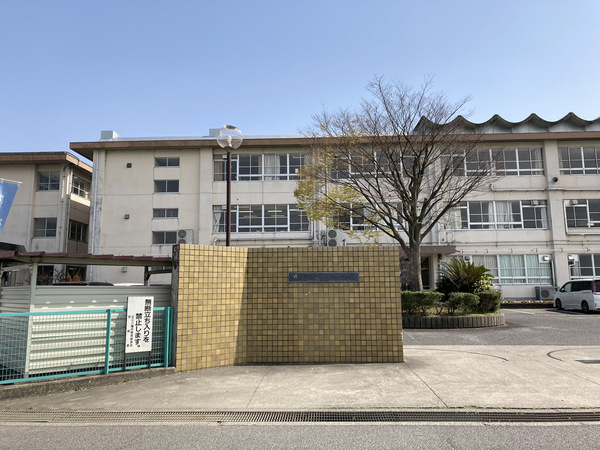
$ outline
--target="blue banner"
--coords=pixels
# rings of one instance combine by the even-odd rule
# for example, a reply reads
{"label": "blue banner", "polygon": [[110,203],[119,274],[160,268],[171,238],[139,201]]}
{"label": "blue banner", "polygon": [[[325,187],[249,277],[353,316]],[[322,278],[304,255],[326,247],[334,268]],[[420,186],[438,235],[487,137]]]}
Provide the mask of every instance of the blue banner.
{"label": "blue banner", "polygon": [[4,227],[5,222],[7,218],[15,196],[20,183],[18,182],[0,179],[0,235]]}

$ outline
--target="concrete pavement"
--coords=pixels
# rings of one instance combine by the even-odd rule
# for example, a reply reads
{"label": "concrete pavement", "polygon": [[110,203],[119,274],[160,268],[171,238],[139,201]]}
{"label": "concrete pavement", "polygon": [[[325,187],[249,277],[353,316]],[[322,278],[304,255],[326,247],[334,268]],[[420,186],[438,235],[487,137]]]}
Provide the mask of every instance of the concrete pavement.
{"label": "concrete pavement", "polygon": [[447,409],[463,408],[520,409],[574,409],[591,408],[600,410],[600,346],[420,346],[405,345],[405,364],[236,366],[182,373],[103,386],[84,388],[71,387],[64,392],[39,396],[0,400],[0,410],[151,411],[281,411],[359,409],[405,409],[424,408]]}

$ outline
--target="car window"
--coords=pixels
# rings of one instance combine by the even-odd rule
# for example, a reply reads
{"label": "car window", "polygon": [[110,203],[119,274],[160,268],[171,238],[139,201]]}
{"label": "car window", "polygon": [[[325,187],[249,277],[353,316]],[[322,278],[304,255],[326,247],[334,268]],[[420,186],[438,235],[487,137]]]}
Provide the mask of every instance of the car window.
{"label": "car window", "polygon": [[566,283],[563,287],[563,290],[566,292],[572,292],[572,284],[574,283],[568,282],[570,283]]}
{"label": "car window", "polygon": [[584,280],[586,281],[579,281],[573,282],[572,292],[578,292],[582,291],[591,290],[591,281]]}

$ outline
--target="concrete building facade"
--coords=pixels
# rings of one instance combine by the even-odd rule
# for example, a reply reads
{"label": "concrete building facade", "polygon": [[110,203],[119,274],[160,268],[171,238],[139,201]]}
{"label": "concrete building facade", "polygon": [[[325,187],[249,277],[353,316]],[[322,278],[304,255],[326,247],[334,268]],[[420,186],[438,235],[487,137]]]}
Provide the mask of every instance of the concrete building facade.
{"label": "concrete building facade", "polygon": [[[7,243],[23,246],[27,252],[42,251],[50,253],[59,253],[63,252],[87,254],[90,211],[90,193],[92,177],[92,167],[71,153],[65,152],[39,152],[35,153],[0,153],[0,178],[21,182],[1,236],[0,241]],[[59,265],[42,265],[38,274],[38,284],[45,279],[50,283],[57,276],[62,280],[77,278],[85,280],[87,275],[83,266]]]}
{"label": "concrete building facade", "polygon": [[[600,119],[586,121],[570,113],[561,120],[549,122],[534,115],[515,124],[496,116],[481,125],[465,121],[465,130],[485,130],[477,156],[494,160],[494,180],[453,210],[425,241],[422,265],[425,286],[434,287],[444,260],[454,255],[488,267],[506,298],[548,298],[552,288],[570,279],[600,275]],[[224,245],[226,191],[224,153],[213,136],[178,138],[122,138],[112,132],[103,132],[100,141],[71,143],[71,149],[94,161],[89,251],[95,254],[170,255],[174,243]],[[310,140],[300,137],[246,137],[241,147],[233,152],[232,177],[232,245],[248,247],[299,247],[333,245],[359,245],[341,230],[327,230],[322,224],[313,222],[297,207],[294,195],[298,170],[311,152]],[[91,274],[92,279],[125,282],[140,276],[118,268],[102,268]],[[384,237],[371,242],[378,245],[396,245]]]}

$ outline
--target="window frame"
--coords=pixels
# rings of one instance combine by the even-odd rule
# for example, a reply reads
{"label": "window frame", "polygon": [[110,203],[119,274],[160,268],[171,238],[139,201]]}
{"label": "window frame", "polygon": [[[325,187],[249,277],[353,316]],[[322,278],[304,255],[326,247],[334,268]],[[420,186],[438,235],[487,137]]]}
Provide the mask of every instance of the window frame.
{"label": "window frame", "polygon": [[[585,228],[589,229],[592,228],[600,227],[600,199],[574,199],[570,200],[564,200],[565,216],[567,230]],[[585,211],[585,224],[581,225],[583,218],[577,216],[577,211]],[[591,201],[597,209],[591,210],[589,206]]]}
{"label": "window frame", "polygon": [[69,240],[86,243],[88,242],[88,236],[89,224],[84,223],[72,220],[69,220]]}
{"label": "window frame", "polygon": [[[155,163],[154,167],[156,168],[163,167],[180,167],[180,157],[155,157]],[[159,164],[159,161],[164,161],[164,164]]]}
{"label": "window frame", "polygon": [[[240,153],[231,155],[232,168],[231,181],[292,181],[298,179],[298,171],[307,165],[307,153]],[[221,153],[215,153],[213,156],[213,182],[226,181],[226,155]],[[272,164],[275,157],[279,160],[277,165]]]}
{"label": "window frame", "polygon": [[[573,146],[559,147],[559,167],[561,175],[595,175],[600,174],[600,146],[595,146]],[[589,153],[586,158],[586,151],[594,153],[594,157],[591,159]]]}
{"label": "window frame", "polygon": [[[311,224],[305,211],[301,209],[295,204],[258,204],[250,205],[247,204],[243,205],[231,205],[231,233],[277,233],[300,232],[310,232]],[[225,233],[226,219],[226,206],[222,205],[213,205],[213,234]]]}
{"label": "window frame", "polygon": [[[489,174],[493,176],[541,176],[545,174],[544,161],[543,156],[542,147],[493,147],[489,148],[482,148],[473,153],[474,158],[464,158],[464,169],[455,169],[455,174],[463,173],[467,176],[473,175],[480,176],[482,163],[488,165],[490,169]],[[508,159],[507,156],[514,152],[514,157]],[[528,152],[529,157],[525,157]]]}
{"label": "window frame", "polygon": [[[168,194],[179,193],[179,179],[160,179],[158,180],[154,180],[154,194]],[[162,183],[164,183],[164,190],[162,190]],[[169,190],[171,189],[177,189],[175,190]]]}
{"label": "window frame", "polygon": [[552,264],[549,262],[541,262],[538,254],[515,254],[505,255],[470,255],[471,261],[476,265],[482,265],[488,269],[492,275],[494,283],[500,285],[537,285],[552,284]]}
{"label": "window frame", "polygon": [[73,175],[71,186],[71,193],[80,197],[87,199],[89,199],[89,196],[91,187],[91,183],[83,178],[76,175]]}
{"label": "window frame", "polygon": [[[177,245],[177,231],[152,231],[152,245]],[[161,235],[163,239],[158,239]],[[172,240],[172,242],[169,241]]]}
{"label": "window frame", "polygon": [[[447,230],[513,230],[550,229],[548,214],[548,205],[546,200],[490,200],[488,201],[464,201],[449,211],[445,222]],[[479,216],[483,219],[484,215],[491,216],[491,220],[473,220],[475,216]],[[502,216],[509,214],[512,216],[510,220],[502,220]],[[505,212],[500,211],[501,204],[506,204]],[[458,222],[458,217],[460,217],[460,228],[455,227]],[[478,204],[480,207],[480,211],[475,210]],[[451,215],[455,218],[453,220],[449,219]],[[534,224],[534,226],[526,226],[529,224]],[[518,204],[518,208],[515,209],[516,204]],[[533,212],[533,218],[530,217]]]}
{"label": "window frame", "polygon": [[[58,191],[60,188],[60,171],[39,171],[37,181],[37,191]],[[42,181],[43,176],[47,176],[47,181]],[[46,186],[45,188],[42,186]]]}
{"label": "window frame", "polygon": [[[41,218],[34,218],[34,222],[33,235],[34,238],[55,238],[57,234],[58,223],[56,217],[43,217]],[[41,225],[43,220],[43,227]]]}
{"label": "window frame", "polygon": [[[179,218],[178,213],[179,208],[153,208],[153,219],[172,219]],[[163,215],[159,215],[162,210]],[[169,216],[169,212],[172,214],[174,213],[174,215],[170,215]]]}

